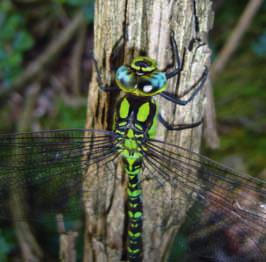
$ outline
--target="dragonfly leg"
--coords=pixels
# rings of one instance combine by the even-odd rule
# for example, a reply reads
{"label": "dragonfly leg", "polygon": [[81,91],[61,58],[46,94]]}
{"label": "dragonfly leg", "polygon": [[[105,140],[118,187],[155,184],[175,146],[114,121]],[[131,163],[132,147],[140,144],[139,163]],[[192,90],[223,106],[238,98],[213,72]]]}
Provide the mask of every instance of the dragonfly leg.
{"label": "dragonfly leg", "polygon": [[[174,32],[172,29],[170,35],[170,40],[173,56],[176,61],[176,65],[174,70],[170,72],[166,72],[166,78],[169,79],[179,74],[181,71],[183,67],[185,54],[187,50],[185,49],[182,56],[182,63],[181,61],[177,45],[175,38]],[[196,8],[194,0],[193,1],[193,10],[195,25],[195,30],[197,34],[199,30],[199,25],[198,18],[196,14]],[[190,41],[189,48],[187,49],[191,50],[194,42],[201,39],[195,38],[194,38]]]}
{"label": "dragonfly leg", "polygon": [[114,45],[112,51],[110,58],[110,66],[111,70],[115,72],[118,68],[120,65],[121,67],[121,62],[123,62],[124,52],[124,47],[126,42],[128,38],[127,28],[125,28],[124,31],[123,35],[120,37]]}
{"label": "dragonfly leg", "polygon": [[[163,97],[171,102],[175,104],[184,106],[188,104],[189,102],[193,100],[193,99],[199,92],[204,86],[205,83],[207,79],[208,73],[208,69],[206,65],[204,70],[201,76],[185,93],[181,96],[177,97],[174,95],[170,93],[165,91],[160,94]],[[181,98],[191,91],[192,89],[193,91],[193,92],[190,96],[190,97],[184,100],[180,99]]]}
{"label": "dragonfly leg", "polygon": [[91,56],[91,57],[94,64],[97,76],[97,81],[100,89],[105,92],[117,91],[119,89],[115,86],[113,86],[105,85],[102,78],[98,65],[97,61],[94,57],[92,53]]}
{"label": "dragonfly leg", "polygon": [[176,65],[174,70],[170,72],[166,72],[166,78],[169,79],[179,74],[182,68],[182,67],[180,59],[178,50],[176,41],[175,40],[174,33],[175,32],[171,31],[170,40],[171,45],[174,59],[176,60]]}
{"label": "dragonfly leg", "polygon": [[[182,59],[180,59],[176,42],[174,37],[174,33],[172,30],[170,38],[173,54],[176,60],[176,68],[171,72],[167,72],[166,75],[167,79],[177,76],[176,87],[180,86],[179,85],[180,79],[180,72],[182,71],[187,50],[188,51],[192,51],[194,44],[198,44],[196,48],[196,50],[202,46],[206,44],[197,36],[199,32],[199,20],[197,14],[196,5],[196,1],[192,0],[193,12],[194,28],[196,35],[196,36],[191,39],[188,48],[185,48],[182,57]],[[205,83],[208,75],[208,69],[205,65],[205,69],[202,74],[200,78],[184,93],[180,96],[176,96],[168,92],[163,92],[160,94],[161,96],[175,104],[184,106],[190,102],[198,93],[204,86]],[[193,91],[189,98],[185,100],[179,99],[186,95],[192,91]]]}
{"label": "dragonfly leg", "polygon": [[164,119],[160,113],[158,115],[158,119],[163,125],[167,130],[179,131],[180,130],[188,129],[196,127],[202,124],[203,123],[203,119],[202,119],[199,121],[193,123],[185,124],[177,124],[175,125],[171,124]]}

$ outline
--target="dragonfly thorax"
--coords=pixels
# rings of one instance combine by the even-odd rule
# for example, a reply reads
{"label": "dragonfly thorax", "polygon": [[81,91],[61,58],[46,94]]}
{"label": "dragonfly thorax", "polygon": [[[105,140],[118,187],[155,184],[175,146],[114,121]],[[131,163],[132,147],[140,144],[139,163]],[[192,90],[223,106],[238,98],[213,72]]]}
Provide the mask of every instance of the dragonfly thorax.
{"label": "dragonfly thorax", "polygon": [[150,137],[154,137],[157,121],[157,105],[154,100],[149,98],[145,99],[139,99],[138,97],[127,95],[125,95],[118,103],[115,114],[114,125],[114,131],[125,138],[126,137],[130,139],[136,139],[139,143],[143,143],[145,139]]}

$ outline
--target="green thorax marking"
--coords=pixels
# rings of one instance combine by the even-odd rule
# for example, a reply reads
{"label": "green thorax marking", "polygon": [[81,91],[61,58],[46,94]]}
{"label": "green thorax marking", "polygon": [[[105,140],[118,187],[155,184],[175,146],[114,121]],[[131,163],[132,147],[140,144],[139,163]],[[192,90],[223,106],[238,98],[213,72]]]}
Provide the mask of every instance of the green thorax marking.
{"label": "green thorax marking", "polygon": [[125,95],[118,103],[115,115],[114,124],[114,131],[119,134],[120,134],[123,139],[127,138],[140,141],[144,138],[144,134],[151,138],[155,136],[157,124],[158,108],[157,104],[153,98],[142,98],[135,96],[129,95]]}
{"label": "green thorax marking", "polygon": [[150,111],[150,106],[149,102],[147,102],[143,104],[139,109],[137,115],[137,120],[141,122],[145,122],[149,115]]}
{"label": "green thorax marking", "polygon": [[127,98],[124,98],[121,103],[120,106],[119,110],[119,114],[121,118],[126,118],[128,117],[129,109],[130,106],[128,101]]}

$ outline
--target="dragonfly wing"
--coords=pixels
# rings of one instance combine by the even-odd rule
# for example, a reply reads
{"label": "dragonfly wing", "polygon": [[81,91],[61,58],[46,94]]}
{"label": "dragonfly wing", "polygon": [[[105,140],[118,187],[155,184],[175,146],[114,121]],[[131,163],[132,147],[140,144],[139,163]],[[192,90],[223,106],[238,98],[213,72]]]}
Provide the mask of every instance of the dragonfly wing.
{"label": "dragonfly wing", "polygon": [[[0,218],[5,219],[10,219],[11,215],[8,208],[11,202],[13,207],[16,203],[19,204],[27,202],[29,211],[22,214],[13,210],[12,218],[18,220],[24,219],[37,220],[51,219],[54,221],[55,215],[59,213],[66,214],[69,218],[77,216],[83,208],[82,197],[85,194],[89,194],[89,188],[84,186],[83,183],[85,176],[97,176],[99,166],[105,166],[109,171],[110,176],[114,175],[112,167],[112,162],[116,158],[115,143],[115,136],[113,132],[90,130],[59,130],[57,131],[49,131],[30,133],[20,133],[12,135],[0,135]],[[30,201],[23,201],[24,198]],[[90,166],[90,172],[87,171]]]}
{"label": "dragonfly wing", "polygon": [[[222,249],[217,246],[222,243],[228,245],[226,252],[230,253],[231,258],[234,256],[242,257],[252,256],[265,259],[265,250],[266,224],[266,212],[265,208],[266,198],[266,182],[247,175],[240,174],[235,171],[205,157],[180,147],[157,140],[148,140],[143,151],[145,160],[145,166],[154,177],[158,180],[160,185],[170,184],[174,191],[179,190],[182,194],[178,194],[180,206],[181,204],[192,206],[186,218],[187,223],[190,224],[190,234],[189,238],[191,243],[199,243],[198,240],[205,241],[209,238],[216,236],[217,242],[212,241],[213,249],[212,257],[217,256],[223,256],[217,251]],[[193,250],[190,254],[197,253],[194,245]],[[222,232],[226,241],[221,241],[222,237],[221,232]],[[202,247],[198,249],[202,252]]]}

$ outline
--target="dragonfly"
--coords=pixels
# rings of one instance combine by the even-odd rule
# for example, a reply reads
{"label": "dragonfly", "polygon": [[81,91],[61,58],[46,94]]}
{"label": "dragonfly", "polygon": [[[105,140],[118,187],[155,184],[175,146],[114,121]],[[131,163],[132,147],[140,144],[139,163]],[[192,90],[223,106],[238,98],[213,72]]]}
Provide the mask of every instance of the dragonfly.
{"label": "dragonfly", "polygon": [[[116,104],[112,131],[88,129],[54,130],[0,135],[0,219],[12,218],[16,220],[32,219],[49,221],[50,217],[60,214],[71,217],[84,207],[83,199],[85,194],[91,197],[98,192],[90,191],[89,186],[84,185],[87,176],[94,178],[104,169],[107,180],[115,176],[116,166],[122,161],[127,180],[127,261],[143,261],[143,222],[145,218],[142,187],[144,179],[153,179],[158,185],[158,189],[167,185],[173,190],[180,189],[180,205],[191,203],[185,219],[189,225],[189,238],[191,245],[190,253],[214,261],[218,257],[225,256],[225,253],[219,254],[217,246],[210,247],[215,253],[199,254],[202,250],[197,250],[199,240],[204,241],[211,236],[230,246],[226,248],[228,258],[240,258],[244,261],[265,261],[266,213],[265,207],[266,181],[245,174],[239,173],[210,159],[169,142],[156,139],[156,132],[158,121],[168,130],[177,131],[199,127],[202,121],[172,125],[161,114],[154,96],[160,96],[176,105],[185,106],[203,89],[209,70],[205,67],[200,77],[190,89],[191,93],[189,98],[177,97],[166,91],[168,80],[180,74],[182,68],[174,35],[171,33],[170,41],[176,66],[170,71],[160,71],[155,60],[146,56],[135,57],[130,64],[120,66],[116,72],[115,78],[116,86],[104,85],[96,59],[92,58],[94,63],[100,90],[106,92],[121,91],[124,95]],[[21,214],[12,214],[12,203],[23,195],[27,190],[31,205],[40,204],[43,210],[31,210],[28,217]]]}

